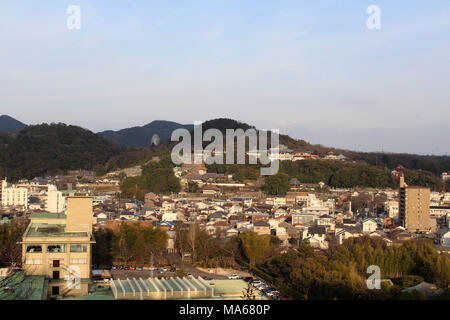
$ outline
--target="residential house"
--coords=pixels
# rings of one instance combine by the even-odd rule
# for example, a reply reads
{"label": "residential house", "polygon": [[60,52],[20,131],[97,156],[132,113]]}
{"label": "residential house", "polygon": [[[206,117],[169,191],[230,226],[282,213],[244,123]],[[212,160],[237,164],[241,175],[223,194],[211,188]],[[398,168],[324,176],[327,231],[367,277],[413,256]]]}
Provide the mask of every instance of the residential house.
{"label": "residential house", "polygon": [[253,223],[253,231],[257,233],[259,235],[270,235],[271,233],[270,228],[270,224],[267,222],[259,220]]}
{"label": "residential house", "polygon": [[376,221],[374,219],[368,218],[364,220],[361,223],[362,232],[365,233],[371,233],[377,230],[378,225]]}

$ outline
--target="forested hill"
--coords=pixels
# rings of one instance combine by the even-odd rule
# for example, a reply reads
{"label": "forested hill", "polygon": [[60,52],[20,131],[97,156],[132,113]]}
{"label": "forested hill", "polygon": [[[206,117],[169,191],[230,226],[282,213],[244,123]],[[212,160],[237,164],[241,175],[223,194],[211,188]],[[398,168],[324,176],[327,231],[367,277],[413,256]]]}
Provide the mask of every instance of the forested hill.
{"label": "forested hill", "polygon": [[67,125],[61,124],[44,124],[27,127],[14,136],[3,135],[0,139],[0,177],[7,176],[12,179],[25,178],[32,178],[36,176],[61,172],[73,169],[91,169],[97,164],[103,164],[111,157],[120,153],[121,149],[98,135],[88,130],[75,126]]}
{"label": "forested hill", "polygon": [[[409,170],[422,170],[432,172],[435,176],[439,176],[444,172],[450,171],[450,156],[423,155],[394,153],[362,152],[340,149],[318,145],[313,145],[301,139],[296,139],[286,135],[280,134],[280,143],[285,145],[291,149],[299,149],[308,150],[322,157],[331,151],[337,154],[343,154],[351,160],[358,162],[363,162],[375,166],[389,169],[391,170],[400,165]],[[204,122],[202,126],[204,131],[210,128],[218,128],[223,134],[228,129],[236,129],[240,128],[246,130],[255,127],[246,123],[237,121],[230,119],[221,118]]]}
{"label": "forested hill", "polygon": [[150,146],[152,135],[158,134],[162,142],[168,142],[173,131],[180,128],[190,129],[194,126],[190,125],[183,125],[175,122],[156,120],[144,126],[128,128],[117,131],[109,130],[97,133],[101,136],[114,143],[119,146],[136,148],[137,147],[146,147]]}
{"label": "forested hill", "polygon": [[27,125],[9,116],[5,115],[0,115],[0,134],[3,133],[12,133],[17,132],[27,127]]}
{"label": "forested hill", "polygon": [[[27,127],[13,134],[0,134],[0,178],[7,176],[11,179],[28,178],[48,174],[59,173],[73,169],[92,169],[97,166],[103,167],[101,171],[107,171],[146,162],[157,149],[141,147],[126,150],[99,135],[80,127],[62,124],[41,124]],[[388,172],[400,164],[410,171],[424,170],[417,179],[418,183],[421,177],[425,177],[427,181],[431,179],[436,183],[441,173],[450,171],[450,156],[432,156],[409,154],[355,152],[355,151],[337,149],[320,145],[314,145],[300,139],[295,139],[285,135],[280,135],[280,142],[291,149],[300,149],[307,150],[322,157],[330,151],[347,156],[351,163],[358,164],[366,164],[383,169]],[[241,128],[245,130],[255,127],[246,123],[230,119],[220,118],[204,122],[202,126],[204,131],[211,128],[219,129],[223,134],[228,129],[236,129]],[[174,129],[173,122],[155,121],[151,124],[158,124],[157,132],[164,132],[163,136],[167,139],[167,135]],[[175,143],[162,140],[162,145],[158,148],[169,152]],[[291,176],[307,181],[312,174],[296,177],[302,170],[291,171]],[[312,163],[328,170],[332,163],[328,161],[321,163]],[[192,130],[192,125],[187,125],[183,127]],[[434,177],[430,177],[428,173],[432,173]],[[168,123],[167,129],[162,128]],[[205,146],[210,142],[204,142]]]}

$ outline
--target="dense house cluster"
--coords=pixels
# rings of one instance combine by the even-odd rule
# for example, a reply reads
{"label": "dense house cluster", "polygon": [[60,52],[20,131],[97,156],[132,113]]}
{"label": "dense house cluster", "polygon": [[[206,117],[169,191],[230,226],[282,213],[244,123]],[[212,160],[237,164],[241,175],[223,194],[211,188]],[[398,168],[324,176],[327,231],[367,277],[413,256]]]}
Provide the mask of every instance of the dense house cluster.
{"label": "dense house cluster", "polygon": [[[174,172],[184,186],[195,184],[199,190],[168,194],[146,193],[143,200],[121,198],[112,176],[92,178],[89,172],[76,171],[63,175],[25,180],[10,184],[6,179],[1,182],[0,204],[0,223],[8,223],[13,220],[26,219],[31,221],[20,242],[27,274],[49,278],[48,294],[59,294],[69,291],[58,280],[69,275],[64,263],[68,262],[79,267],[83,278],[89,278],[91,273],[91,247],[95,242],[92,233],[102,227],[116,230],[124,223],[136,223],[159,228],[167,233],[166,251],[169,255],[177,252],[177,237],[182,229],[190,230],[191,224],[196,224],[207,233],[225,241],[249,230],[263,237],[272,237],[272,243],[278,243],[277,251],[285,252],[299,246],[306,241],[317,251],[322,251],[334,246],[342,245],[346,239],[368,236],[382,240],[389,246],[397,246],[410,239],[427,238],[432,240],[439,251],[450,252],[450,193],[431,192],[428,188],[406,185],[401,171],[399,175],[400,184],[398,190],[387,189],[379,190],[367,188],[351,189],[324,188],[325,184],[310,185],[291,178],[290,189],[284,196],[266,195],[256,188],[252,190],[247,183],[238,183],[228,174],[208,173],[204,165],[191,164],[173,168]],[[112,283],[116,298],[124,298],[125,292],[120,290],[121,281],[117,280],[117,287]],[[84,284],[77,294],[87,295],[88,286]]]}
{"label": "dense house cluster", "polygon": [[[254,231],[260,235],[276,236],[280,242],[280,246],[295,246],[306,240],[316,249],[325,249],[332,245],[342,244],[345,239],[366,235],[383,239],[389,245],[417,237],[427,237],[433,239],[438,247],[450,248],[450,193],[430,192],[430,189],[411,186],[401,185],[400,190],[365,190],[329,189],[322,192],[291,179],[291,190],[284,196],[265,196],[260,192],[241,192],[235,188],[228,192],[226,186],[234,187],[244,185],[234,182],[231,175],[208,173],[203,165],[185,165],[175,168],[175,173],[184,184],[194,182],[202,188],[198,193],[181,192],[173,195],[146,193],[144,201],[129,199],[118,199],[115,192],[89,188],[97,185],[99,181],[89,184],[79,184],[74,176],[45,178],[37,178],[29,181],[23,180],[10,188],[5,180],[2,184],[2,214],[3,222],[16,218],[25,217],[32,213],[47,212],[56,213],[65,211],[65,198],[81,191],[93,197],[93,211],[94,227],[114,227],[123,222],[137,222],[161,227],[168,231],[169,239],[167,246],[168,251],[174,251],[175,232],[170,232],[176,225],[187,226],[192,223],[196,223],[210,234],[215,234],[225,238],[233,237],[246,230]],[[383,202],[372,207],[366,206],[352,210],[352,200],[363,194],[372,199],[382,194],[385,198]],[[25,202],[9,202],[9,188],[22,190],[26,197]],[[56,186],[68,186],[74,177],[74,189],[59,191]],[[421,207],[420,220],[411,209],[416,207]],[[79,179],[85,173],[75,172]],[[416,195],[420,192],[421,198]]]}

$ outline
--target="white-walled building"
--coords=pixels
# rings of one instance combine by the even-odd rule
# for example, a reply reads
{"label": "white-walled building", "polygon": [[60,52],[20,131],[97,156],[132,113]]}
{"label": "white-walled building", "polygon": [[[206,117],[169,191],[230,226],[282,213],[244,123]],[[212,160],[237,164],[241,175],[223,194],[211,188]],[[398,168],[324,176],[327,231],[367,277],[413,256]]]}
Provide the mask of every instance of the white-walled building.
{"label": "white-walled building", "polygon": [[365,219],[361,224],[362,232],[365,233],[370,233],[376,231],[378,226],[377,227],[377,223],[375,220],[368,218],[370,219]]}
{"label": "white-walled building", "polygon": [[310,215],[310,214],[319,216],[323,215],[327,215],[330,213],[330,209],[328,207],[324,206],[312,206],[308,207],[305,207],[303,208],[302,213],[306,215]]}
{"label": "white-walled building", "polygon": [[49,185],[48,188],[47,197],[45,205],[45,209],[47,212],[54,213],[59,213],[64,212],[65,208],[65,197],[63,197],[62,192],[57,190],[56,186],[54,185]]}
{"label": "white-walled building", "polygon": [[18,187],[13,185],[9,187],[7,181],[3,180],[1,184],[1,203],[3,207],[12,206],[21,206],[28,209],[28,191],[26,188]]}
{"label": "white-walled building", "polygon": [[384,203],[384,208],[385,210],[388,214],[390,218],[397,218],[399,211],[399,202],[396,200],[389,200]]}

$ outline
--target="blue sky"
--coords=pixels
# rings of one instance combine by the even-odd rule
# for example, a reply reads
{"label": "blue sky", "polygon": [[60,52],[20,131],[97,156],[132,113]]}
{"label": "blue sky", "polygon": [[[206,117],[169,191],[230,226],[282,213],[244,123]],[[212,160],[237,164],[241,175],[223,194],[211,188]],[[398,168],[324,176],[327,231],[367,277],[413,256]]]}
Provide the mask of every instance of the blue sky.
{"label": "blue sky", "polygon": [[[278,128],[282,132],[315,143],[357,150],[446,154],[450,152],[450,89],[450,1],[444,1],[333,1],[329,0],[307,1],[225,1],[64,1],[58,0],[24,1],[0,2],[0,114],[8,114],[26,123],[61,122],[79,125],[97,131],[141,125],[157,119],[171,120],[184,123],[226,116],[253,124],[260,128]],[[378,5],[381,9],[381,30],[369,30],[366,26],[368,5]],[[78,5],[81,9],[81,30],[67,30],[68,5]]]}

